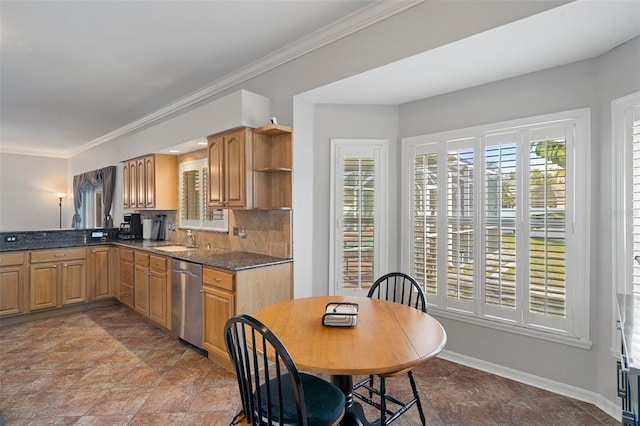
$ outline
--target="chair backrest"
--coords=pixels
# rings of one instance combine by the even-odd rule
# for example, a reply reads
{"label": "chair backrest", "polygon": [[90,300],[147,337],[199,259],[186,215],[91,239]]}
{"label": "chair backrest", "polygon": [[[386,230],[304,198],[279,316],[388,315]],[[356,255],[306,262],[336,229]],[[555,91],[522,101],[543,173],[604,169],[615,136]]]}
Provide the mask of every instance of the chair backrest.
{"label": "chair backrest", "polygon": [[225,327],[225,341],[230,358],[235,370],[241,398],[243,411],[248,425],[272,425],[285,423],[280,419],[286,419],[285,412],[291,413],[297,411],[298,425],[307,425],[307,417],[300,374],[287,350],[273,333],[257,319],[247,315],[236,315],[227,321]]}
{"label": "chair backrest", "polygon": [[391,272],[377,279],[369,290],[368,297],[391,301],[409,306],[427,312],[427,303],[426,296],[423,290],[416,280],[407,274],[400,272]]}

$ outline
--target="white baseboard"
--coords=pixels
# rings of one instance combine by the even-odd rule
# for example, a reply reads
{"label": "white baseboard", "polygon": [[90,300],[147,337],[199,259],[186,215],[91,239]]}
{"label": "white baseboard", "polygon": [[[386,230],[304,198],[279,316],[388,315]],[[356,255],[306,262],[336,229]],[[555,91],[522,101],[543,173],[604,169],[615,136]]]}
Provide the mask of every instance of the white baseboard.
{"label": "white baseboard", "polygon": [[611,401],[596,393],[573,386],[534,375],[475,358],[453,352],[444,349],[438,356],[440,358],[493,374],[522,383],[552,392],[557,394],[593,404],[600,409],[615,419],[621,419],[621,406]]}

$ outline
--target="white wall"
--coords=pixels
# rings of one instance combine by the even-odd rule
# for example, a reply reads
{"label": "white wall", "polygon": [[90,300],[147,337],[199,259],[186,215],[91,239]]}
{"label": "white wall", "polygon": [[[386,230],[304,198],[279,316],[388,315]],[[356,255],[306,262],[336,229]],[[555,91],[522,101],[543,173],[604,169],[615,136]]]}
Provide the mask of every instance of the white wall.
{"label": "white wall", "polygon": [[[17,231],[27,231],[59,228],[59,212],[58,199],[54,194],[60,192],[71,192],[71,185],[69,181],[67,172],[68,160],[64,159],[10,154],[1,154],[0,159],[0,231],[4,232]],[[71,225],[73,198],[65,198],[62,203],[62,227],[68,229]]]}

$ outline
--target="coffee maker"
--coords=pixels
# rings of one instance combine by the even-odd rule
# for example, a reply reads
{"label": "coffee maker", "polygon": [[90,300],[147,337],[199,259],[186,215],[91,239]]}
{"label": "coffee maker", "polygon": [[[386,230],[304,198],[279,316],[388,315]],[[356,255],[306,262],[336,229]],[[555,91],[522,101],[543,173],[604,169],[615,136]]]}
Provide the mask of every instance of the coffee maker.
{"label": "coffee maker", "polygon": [[118,239],[142,239],[142,227],[141,218],[140,214],[133,213],[131,214],[124,214],[124,223],[121,223],[120,228],[118,234]]}

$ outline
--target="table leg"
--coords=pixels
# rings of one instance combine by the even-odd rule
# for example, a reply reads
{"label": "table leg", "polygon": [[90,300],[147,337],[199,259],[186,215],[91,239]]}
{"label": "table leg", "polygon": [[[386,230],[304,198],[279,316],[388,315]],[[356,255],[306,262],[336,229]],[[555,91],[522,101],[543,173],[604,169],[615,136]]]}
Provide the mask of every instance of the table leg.
{"label": "table leg", "polygon": [[368,426],[373,425],[366,420],[366,419],[361,405],[353,399],[353,380],[351,375],[333,375],[331,378],[331,382],[340,388],[343,392],[345,396],[345,414],[340,423],[341,426]]}

